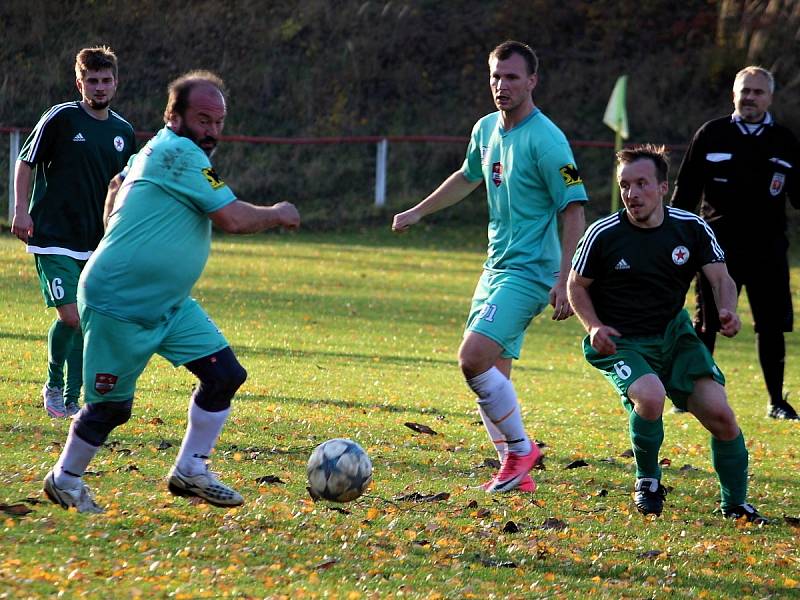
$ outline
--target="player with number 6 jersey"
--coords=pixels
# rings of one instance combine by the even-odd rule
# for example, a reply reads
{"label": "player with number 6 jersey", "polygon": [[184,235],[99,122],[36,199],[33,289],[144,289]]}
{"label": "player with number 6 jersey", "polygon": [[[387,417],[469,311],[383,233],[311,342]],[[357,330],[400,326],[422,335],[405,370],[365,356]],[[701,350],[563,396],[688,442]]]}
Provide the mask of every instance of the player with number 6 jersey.
{"label": "player with number 6 jersey", "polygon": [[588,333],[582,345],[587,361],[601,371],[618,393],[628,414],[631,444],[636,464],[635,505],[641,513],[661,515],[666,494],[658,454],[664,438],[662,415],[667,395],[677,407],[692,413],[711,434],[712,464],[719,478],[722,515],[763,523],[767,521],[747,502],[748,454],[742,433],[727,399],[723,376],[705,345],[699,339],[683,306],[693,275],[700,269],[709,280],[717,300],[722,334],[732,338],[742,326],[736,312],[736,287],[725,266],[723,252],[710,228],[697,216],[682,210],[664,207],[663,200],[668,190],[668,164],[664,148],[647,145],[619,151],[617,177],[625,209],[593,223],[577,246],[568,287],[571,304]]}
{"label": "player with number 6 jersey", "polygon": [[25,142],[17,160],[15,178],[15,210],[11,232],[27,244],[27,252],[33,254],[46,306],[55,308],[58,315],[48,333],[48,374],[42,393],[45,409],[50,417],[67,417],[77,414],[81,384],[82,339],[76,301],[77,282],[82,269],[103,235],[103,207],[109,180],[121,170],[135,150],[134,130],[128,122],[108,107],[117,88],[117,58],[107,46],[82,49],[75,58],[76,87],[81,94],[81,100],[55,105],[45,112]]}

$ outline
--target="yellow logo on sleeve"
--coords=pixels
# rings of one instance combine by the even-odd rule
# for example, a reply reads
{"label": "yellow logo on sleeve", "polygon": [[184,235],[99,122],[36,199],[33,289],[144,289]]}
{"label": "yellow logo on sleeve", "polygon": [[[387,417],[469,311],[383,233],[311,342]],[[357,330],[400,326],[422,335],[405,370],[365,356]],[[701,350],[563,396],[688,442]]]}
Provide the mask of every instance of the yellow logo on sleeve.
{"label": "yellow logo on sleeve", "polygon": [[225,185],[224,181],[222,180],[212,167],[209,167],[202,169],[202,172],[210,184],[213,189],[219,189]]}
{"label": "yellow logo on sleeve", "polygon": [[575,185],[582,184],[583,181],[577,169],[573,164],[569,163],[560,168],[559,170],[562,177],[566,186],[569,187]]}

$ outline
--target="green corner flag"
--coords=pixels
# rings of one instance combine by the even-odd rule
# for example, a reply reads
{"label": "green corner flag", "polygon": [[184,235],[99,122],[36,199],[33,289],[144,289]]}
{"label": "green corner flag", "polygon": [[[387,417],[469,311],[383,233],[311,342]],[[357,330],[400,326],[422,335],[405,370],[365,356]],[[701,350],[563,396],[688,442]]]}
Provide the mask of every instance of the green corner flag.
{"label": "green corner flag", "polygon": [[[629,136],[628,121],[626,107],[626,99],[627,75],[622,75],[617,80],[610,97],[603,118],[603,122],[615,132],[615,152],[618,152],[622,147],[622,139],[627,139]],[[618,209],[619,203],[619,190],[616,181],[616,175],[612,173],[611,200],[611,209],[613,213]]]}

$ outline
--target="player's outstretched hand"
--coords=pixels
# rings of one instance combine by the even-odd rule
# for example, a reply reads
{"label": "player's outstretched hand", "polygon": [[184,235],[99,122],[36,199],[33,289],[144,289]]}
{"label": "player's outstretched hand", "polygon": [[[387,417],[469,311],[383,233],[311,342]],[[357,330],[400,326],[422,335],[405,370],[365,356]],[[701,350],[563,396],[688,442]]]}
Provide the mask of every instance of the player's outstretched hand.
{"label": "player's outstretched hand", "polygon": [[621,334],[614,328],[606,325],[602,325],[597,327],[593,327],[589,333],[590,337],[590,342],[593,349],[602,355],[610,355],[616,353],[616,345],[612,337],[621,337]]}
{"label": "player's outstretched hand", "polygon": [[300,224],[300,216],[296,207],[291,203],[283,201],[277,203],[273,206],[278,212],[280,225],[286,229],[291,230],[295,230],[299,228]]}
{"label": "player's outstretched hand", "polygon": [[736,313],[724,308],[719,310],[720,332],[723,335],[727,337],[733,337],[738,333],[741,328],[741,321]]}
{"label": "player's outstretched hand", "polygon": [[17,238],[26,243],[33,234],[33,222],[29,214],[27,213],[15,213],[12,223],[11,231]]}
{"label": "player's outstretched hand", "polygon": [[566,284],[559,281],[549,292],[549,304],[553,307],[554,311],[551,319],[559,321],[567,319],[572,316],[574,312],[568,298]]}
{"label": "player's outstretched hand", "polygon": [[396,214],[393,219],[392,230],[396,232],[405,232],[410,226],[419,223],[420,217],[415,209],[409,209],[409,210]]}

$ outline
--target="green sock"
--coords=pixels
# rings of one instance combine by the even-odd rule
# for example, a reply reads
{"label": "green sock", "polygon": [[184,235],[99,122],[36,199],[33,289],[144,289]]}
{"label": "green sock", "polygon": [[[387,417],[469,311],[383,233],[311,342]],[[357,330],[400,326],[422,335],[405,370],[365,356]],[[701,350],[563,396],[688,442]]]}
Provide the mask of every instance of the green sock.
{"label": "green sock", "polygon": [[48,333],[48,371],[47,386],[52,387],[64,388],[64,365],[66,361],[73,344],[73,340],[76,330],[59,320],[55,320],[52,325]]}
{"label": "green sock", "polygon": [[658,456],[664,437],[663,422],[661,417],[654,421],[644,419],[637,414],[635,410],[631,410],[629,416],[629,423],[630,437],[637,468],[636,473],[637,478],[643,477],[661,479],[661,469],[659,463]]}
{"label": "green sock", "polygon": [[721,507],[725,509],[740,505],[746,502],[748,482],[748,473],[749,455],[745,445],[743,434],[740,432],[737,438],[727,441],[711,438],[711,446],[712,464],[719,478],[721,494]]}
{"label": "green sock", "polygon": [[66,360],[66,384],[64,390],[65,403],[78,403],[82,384],[82,369],[83,339],[81,331],[76,331],[73,340],[72,348]]}

